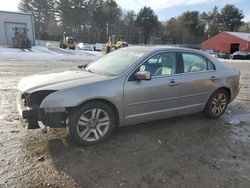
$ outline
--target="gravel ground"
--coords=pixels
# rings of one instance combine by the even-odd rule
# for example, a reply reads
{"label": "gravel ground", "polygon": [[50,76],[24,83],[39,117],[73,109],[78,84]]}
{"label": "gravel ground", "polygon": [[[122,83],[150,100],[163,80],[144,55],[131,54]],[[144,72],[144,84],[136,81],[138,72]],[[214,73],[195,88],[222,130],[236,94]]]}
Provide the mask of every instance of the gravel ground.
{"label": "gravel ground", "polygon": [[207,120],[202,114],[198,114],[130,126],[118,129],[107,142],[92,147],[79,147],[68,137],[66,129],[51,129],[44,135],[41,130],[27,130],[22,128],[16,108],[17,81],[24,76],[43,71],[59,68],[65,69],[83,62],[77,61],[70,62],[42,61],[0,60],[0,167],[0,187],[82,187],[86,188],[97,187],[107,188],[128,187],[134,188],[151,187],[242,187],[248,188],[250,184],[250,67],[250,62],[229,62],[234,66],[239,67],[242,71],[242,78],[243,84],[240,94],[229,106],[224,116],[215,120]]}

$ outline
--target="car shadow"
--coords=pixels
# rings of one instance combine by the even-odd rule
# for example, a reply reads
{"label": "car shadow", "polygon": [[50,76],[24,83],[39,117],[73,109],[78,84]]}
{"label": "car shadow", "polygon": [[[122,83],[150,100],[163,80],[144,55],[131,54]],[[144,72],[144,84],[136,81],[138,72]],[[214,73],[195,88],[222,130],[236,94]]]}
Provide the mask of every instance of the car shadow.
{"label": "car shadow", "polygon": [[[201,158],[206,158],[216,151],[220,152],[217,142],[224,144],[228,133],[226,126],[218,126],[223,124],[223,120],[219,119],[215,120],[209,120],[198,114],[192,115],[157,121],[128,126],[117,129],[111,137],[105,142],[93,146],[83,147],[75,144],[68,135],[63,139],[53,139],[48,142],[48,148],[51,155],[54,166],[58,171],[62,171],[74,179],[79,187],[143,187],[147,186],[152,187],[158,187],[171,182],[177,182],[182,183],[185,173],[199,174],[196,168],[203,164],[197,164]],[[206,163],[205,159],[200,163]]]}

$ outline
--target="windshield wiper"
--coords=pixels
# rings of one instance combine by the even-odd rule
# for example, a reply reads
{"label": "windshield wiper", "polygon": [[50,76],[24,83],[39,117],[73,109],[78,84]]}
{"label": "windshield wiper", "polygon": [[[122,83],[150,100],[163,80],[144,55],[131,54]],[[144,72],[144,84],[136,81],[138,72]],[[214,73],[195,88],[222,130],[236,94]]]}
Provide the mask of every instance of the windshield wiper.
{"label": "windshield wiper", "polygon": [[80,69],[93,73],[94,73],[92,70],[88,69],[86,69],[87,65],[78,65],[77,67]]}
{"label": "windshield wiper", "polygon": [[82,69],[86,70],[86,69],[88,65],[89,64],[84,64],[86,65],[80,65],[76,66],[80,69]]}
{"label": "windshield wiper", "polygon": [[77,66],[79,69],[83,69],[84,67],[84,65],[79,65]]}
{"label": "windshield wiper", "polygon": [[94,73],[92,70],[88,69],[83,69],[91,73]]}

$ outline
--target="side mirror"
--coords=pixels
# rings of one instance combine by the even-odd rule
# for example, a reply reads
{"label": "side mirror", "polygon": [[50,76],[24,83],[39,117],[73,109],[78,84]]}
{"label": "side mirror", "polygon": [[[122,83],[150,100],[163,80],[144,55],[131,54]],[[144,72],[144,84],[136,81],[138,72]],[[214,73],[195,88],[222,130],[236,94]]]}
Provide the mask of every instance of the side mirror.
{"label": "side mirror", "polygon": [[136,73],[135,74],[134,76],[136,80],[151,80],[151,76],[150,72],[146,71],[140,71]]}

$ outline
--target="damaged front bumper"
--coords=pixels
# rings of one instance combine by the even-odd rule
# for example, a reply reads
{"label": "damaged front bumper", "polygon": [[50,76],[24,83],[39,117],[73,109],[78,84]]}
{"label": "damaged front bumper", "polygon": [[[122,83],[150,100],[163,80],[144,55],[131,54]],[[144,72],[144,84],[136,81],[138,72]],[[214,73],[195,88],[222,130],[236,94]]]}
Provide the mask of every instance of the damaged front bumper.
{"label": "damaged front bumper", "polygon": [[25,98],[24,94],[20,93],[19,93],[17,97],[17,107],[19,115],[20,115],[22,124],[24,128],[31,129],[35,129],[40,128],[40,126],[38,122],[40,122],[44,125],[53,128],[59,128],[66,127],[66,113],[65,108],[61,108],[43,109],[38,106],[28,107],[25,104]]}

